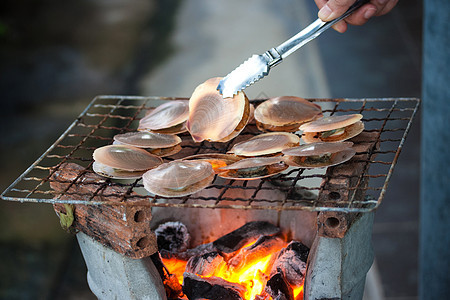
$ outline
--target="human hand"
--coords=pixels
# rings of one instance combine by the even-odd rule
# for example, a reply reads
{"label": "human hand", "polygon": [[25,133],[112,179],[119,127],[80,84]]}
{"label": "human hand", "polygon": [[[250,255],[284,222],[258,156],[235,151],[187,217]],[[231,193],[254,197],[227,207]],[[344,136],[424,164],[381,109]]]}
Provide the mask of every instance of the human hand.
{"label": "human hand", "polygon": [[[372,16],[381,16],[391,11],[399,0],[371,0],[369,3],[364,5],[354,12],[348,17],[334,25],[333,28],[337,31],[342,33],[347,30],[347,24],[356,25],[364,25]],[[344,13],[356,0],[314,0],[319,9],[320,9],[318,14],[319,18],[326,22],[335,19]]]}

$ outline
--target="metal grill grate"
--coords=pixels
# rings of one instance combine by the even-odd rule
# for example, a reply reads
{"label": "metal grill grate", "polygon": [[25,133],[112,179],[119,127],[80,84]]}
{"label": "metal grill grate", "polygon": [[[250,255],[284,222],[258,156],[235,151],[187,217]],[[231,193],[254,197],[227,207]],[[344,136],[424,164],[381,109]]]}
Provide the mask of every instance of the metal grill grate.
{"label": "metal grill grate", "polygon": [[[142,206],[142,199],[151,207],[184,207],[291,210],[366,212],[377,208],[384,196],[389,181],[413,119],[421,100],[414,98],[353,99],[308,99],[322,106],[324,115],[359,113],[364,115],[365,132],[370,138],[373,146],[363,152],[359,152],[350,162],[358,164],[361,170],[357,175],[335,174],[331,170],[319,169],[308,170],[290,167],[282,174],[261,180],[241,181],[216,178],[212,184],[202,192],[189,196],[178,198],[168,198],[145,194],[141,180],[123,181],[103,179],[90,185],[95,185],[94,192],[83,192],[83,188],[76,191],[67,189],[62,192],[56,192],[49,186],[55,178],[51,175],[59,171],[63,163],[75,163],[83,167],[81,174],[71,182],[64,182],[70,186],[74,187],[83,185],[83,176],[92,174],[92,153],[96,148],[112,143],[112,137],[116,134],[136,130],[139,121],[147,111],[166,101],[185,98],[112,96],[100,96],[95,98],[55,143],[12,184],[0,196],[5,200],[25,202],[118,205],[132,205],[137,200]],[[231,148],[235,140],[225,143],[213,143],[209,142],[193,143],[188,133],[179,135],[183,138],[183,149],[179,157],[198,153],[219,152],[224,153]],[[348,186],[348,194],[345,198],[329,192],[325,198],[321,196],[334,176],[343,177],[352,177]],[[237,139],[242,140],[260,133],[254,124],[249,124]],[[116,187],[124,192],[121,194],[107,195],[107,187]],[[255,106],[264,100],[250,100]],[[108,196],[114,196],[114,201],[108,200]],[[165,160],[172,160],[178,157],[172,157]]]}

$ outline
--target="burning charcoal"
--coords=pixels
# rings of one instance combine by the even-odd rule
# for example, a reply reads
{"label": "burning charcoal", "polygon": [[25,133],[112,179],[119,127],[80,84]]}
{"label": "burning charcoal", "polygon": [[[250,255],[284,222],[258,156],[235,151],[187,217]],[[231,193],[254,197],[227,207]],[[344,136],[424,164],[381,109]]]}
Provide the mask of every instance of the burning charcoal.
{"label": "burning charcoal", "polygon": [[167,222],[160,225],[155,231],[157,238],[157,242],[159,250],[163,249],[172,252],[185,252],[189,244],[190,236],[187,229],[185,225],[180,222]]}
{"label": "burning charcoal", "polygon": [[255,221],[247,223],[241,227],[221,237],[212,243],[215,248],[223,253],[231,253],[236,251],[246,244],[255,240],[262,235],[269,236],[275,235],[279,233],[280,229],[274,225],[270,223],[262,221]]}
{"label": "burning charcoal", "polygon": [[164,249],[160,250],[161,257],[165,259],[169,259],[174,258],[181,260],[187,261],[192,257],[205,254],[211,252],[216,251],[211,242],[206,244],[203,244],[198,246],[194,248],[188,249],[186,251],[182,252],[174,252],[168,251]]}
{"label": "burning charcoal", "polygon": [[166,279],[163,282],[167,297],[170,299],[176,299],[181,296],[183,295],[182,288],[175,275],[171,274],[169,274]]}
{"label": "burning charcoal", "polygon": [[212,275],[215,270],[220,264],[224,262],[223,257],[217,252],[210,252],[202,255],[195,256],[190,258],[186,266],[186,272],[204,276],[208,276]]}
{"label": "burning charcoal", "polygon": [[306,265],[307,259],[309,252],[309,248],[301,243],[296,241],[292,241],[287,247],[281,250],[276,259],[272,267],[271,275],[274,275],[276,273],[281,273],[290,285],[297,287],[303,284],[304,279],[306,271]]}
{"label": "burning charcoal", "polygon": [[277,273],[271,277],[267,282],[265,289],[265,292],[271,296],[273,300],[294,300],[293,292],[292,289],[289,284],[281,273]]}
{"label": "burning charcoal", "polygon": [[170,299],[175,299],[182,295],[182,289],[181,285],[175,275],[170,273],[168,269],[164,264],[158,252],[150,256],[152,261],[159,273],[163,282],[167,297]]}
{"label": "burning charcoal", "polygon": [[271,253],[277,252],[284,247],[285,243],[282,239],[272,236],[261,236],[255,243],[248,247],[242,249],[238,254],[231,258],[228,262],[229,265],[232,270],[237,270],[249,263],[259,260],[265,257]]}
{"label": "burning charcoal", "polygon": [[202,278],[194,274],[185,272],[184,276],[183,293],[191,300],[203,299],[216,300],[243,300],[244,298],[245,288],[239,284],[229,282],[217,277]]}

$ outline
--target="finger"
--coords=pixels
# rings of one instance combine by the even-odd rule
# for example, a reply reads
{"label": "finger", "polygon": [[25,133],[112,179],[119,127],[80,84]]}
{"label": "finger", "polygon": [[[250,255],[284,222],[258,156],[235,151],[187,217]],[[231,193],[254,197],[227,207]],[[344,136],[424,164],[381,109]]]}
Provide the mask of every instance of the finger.
{"label": "finger", "polygon": [[332,26],[333,29],[340,33],[344,33],[347,29],[348,27],[346,21],[343,20],[337,23]]}
{"label": "finger", "polygon": [[[338,32],[343,33],[347,30],[347,25],[345,21],[341,21],[331,27]],[[329,0],[314,0],[318,8],[321,9],[328,1]]]}
{"label": "finger", "polygon": [[368,4],[363,6],[348,17],[344,20],[349,24],[354,25],[362,25],[366,23],[369,19],[376,15],[378,11],[376,6],[371,4]]}
{"label": "finger", "polygon": [[342,15],[355,1],[356,0],[330,0],[319,10],[318,17],[324,21],[330,21]]}

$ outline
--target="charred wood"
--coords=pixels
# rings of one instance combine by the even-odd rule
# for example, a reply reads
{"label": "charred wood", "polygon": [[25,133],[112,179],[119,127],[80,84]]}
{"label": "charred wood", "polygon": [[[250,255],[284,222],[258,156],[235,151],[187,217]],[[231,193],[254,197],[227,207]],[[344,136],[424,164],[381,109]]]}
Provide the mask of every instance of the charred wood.
{"label": "charred wood", "polygon": [[200,245],[182,252],[177,252],[169,251],[164,249],[160,250],[161,256],[164,258],[176,258],[182,260],[188,261],[191,257],[205,254],[211,252],[218,251],[223,256],[227,258],[231,257],[235,252],[248,243],[255,241],[263,235],[268,236],[272,236],[279,233],[281,229],[270,223],[262,221],[255,221],[253,222],[249,222],[237,229],[225,235],[210,243]]}
{"label": "charred wood", "polygon": [[305,277],[307,265],[307,260],[309,252],[309,248],[304,245],[300,242],[296,241],[291,241],[288,246],[280,251],[276,259],[273,264],[272,268],[271,275],[278,273],[282,274],[289,284],[295,287],[302,285]]}
{"label": "charred wood", "polygon": [[216,251],[211,242],[206,244],[203,244],[198,246],[194,248],[188,249],[186,251],[182,252],[173,252],[162,249],[160,252],[162,258],[167,259],[175,258],[181,260],[187,261],[192,257],[202,255],[207,253]]}
{"label": "charred wood", "polygon": [[211,252],[196,256],[191,257],[187,263],[186,268],[186,272],[199,275],[206,276],[211,276],[220,264],[224,263],[223,257],[217,252]]}
{"label": "charred wood", "polygon": [[248,247],[241,249],[241,251],[230,259],[228,262],[231,271],[238,271],[241,267],[265,257],[270,254],[278,251],[284,247],[285,243],[281,238],[274,236],[261,236],[256,242]]}
{"label": "charred wood", "polygon": [[261,235],[268,236],[272,236],[278,234],[280,231],[280,229],[274,225],[268,222],[260,221],[252,221],[254,222],[249,222],[237,229],[221,237],[213,242],[213,246],[219,251],[223,253],[232,253],[236,251],[248,243],[257,240]]}
{"label": "charred wood", "polygon": [[273,300],[294,300],[293,292],[292,289],[287,281],[281,273],[276,273],[268,280],[265,288],[265,292],[271,296]]}
{"label": "charred wood", "polygon": [[191,273],[185,273],[184,276],[183,293],[191,300],[203,299],[216,300],[243,300],[244,298],[245,288],[237,283],[233,283],[229,282],[217,277],[201,278],[201,277]]}

